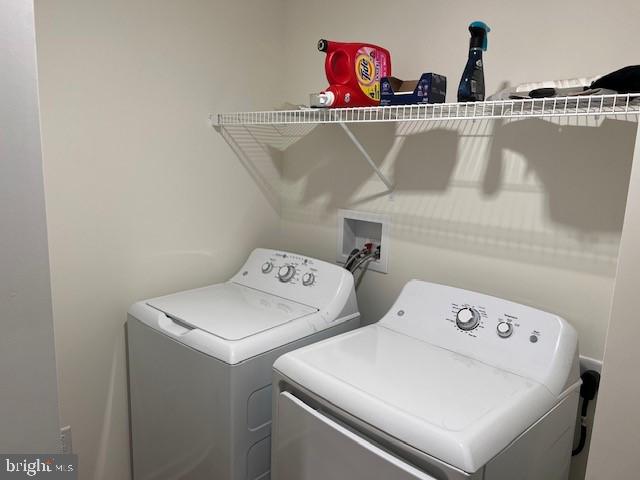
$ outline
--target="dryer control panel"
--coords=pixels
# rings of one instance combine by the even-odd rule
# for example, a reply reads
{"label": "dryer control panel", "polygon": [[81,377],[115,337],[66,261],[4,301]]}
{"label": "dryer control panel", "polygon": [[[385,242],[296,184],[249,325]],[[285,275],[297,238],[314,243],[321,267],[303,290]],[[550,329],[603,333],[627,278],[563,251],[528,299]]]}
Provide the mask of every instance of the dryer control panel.
{"label": "dryer control panel", "polygon": [[259,248],[254,250],[239,272],[233,277],[231,281],[292,300],[321,310],[330,304],[337,297],[351,295],[353,288],[353,278],[352,274],[340,266],[312,258],[293,253]]}
{"label": "dryer control panel", "polygon": [[533,379],[547,386],[558,395],[565,388],[564,381],[577,361],[577,333],[566,321],[555,315],[523,305],[471,291],[415,280],[411,280],[403,289],[391,310],[383,318],[379,324],[390,329],[525,377]]}

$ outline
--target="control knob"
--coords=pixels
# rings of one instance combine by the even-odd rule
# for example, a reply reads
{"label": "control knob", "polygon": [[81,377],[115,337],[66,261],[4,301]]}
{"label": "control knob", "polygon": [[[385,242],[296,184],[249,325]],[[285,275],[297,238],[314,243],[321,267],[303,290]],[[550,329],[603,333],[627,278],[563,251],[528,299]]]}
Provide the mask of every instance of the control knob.
{"label": "control knob", "polygon": [[315,280],[315,275],[309,272],[304,274],[302,278],[302,282],[304,286],[309,286],[313,284]]}
{"label": "control knob", "polygon": [[474,329],[478,326],[480,319],[480,315],[477,310],[469,307],[461,308],[457,313],[456,318],[456,325],[462,330],[469,331]]}
{"label": "control knob", "polygon": [[272,271],[273,267],[273,264],[270,262],[268,261],[264,263],[261,268],[262,273],[266,274]]}
{"label": "control knob", "polygon": [[511,336],[513,332],[513,325],[510,323],[503,321],[497,324],[496,330],[499,337],[503,338],[507,338]]}
{"label": "control knob", "polygon": [[281,267],[280,267],[278,271],[278,277],[281,282],[289,282],[294,276],[296,272],[295,267],[291,265],[285,265]]}

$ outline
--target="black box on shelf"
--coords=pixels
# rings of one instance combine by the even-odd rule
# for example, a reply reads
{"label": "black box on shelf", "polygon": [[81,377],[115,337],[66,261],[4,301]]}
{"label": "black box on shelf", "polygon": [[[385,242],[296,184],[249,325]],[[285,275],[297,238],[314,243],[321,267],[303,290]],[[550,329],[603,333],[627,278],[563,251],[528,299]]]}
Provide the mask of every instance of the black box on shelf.
{"label": "black box on shelf", "polygon": [[423,73],[419,80],[403,81],[395,77],[383,77],[381,80],[381,95],[380,106],[400,105],[433,103],[444,103],[446,95],[446,77],[433,73]]}

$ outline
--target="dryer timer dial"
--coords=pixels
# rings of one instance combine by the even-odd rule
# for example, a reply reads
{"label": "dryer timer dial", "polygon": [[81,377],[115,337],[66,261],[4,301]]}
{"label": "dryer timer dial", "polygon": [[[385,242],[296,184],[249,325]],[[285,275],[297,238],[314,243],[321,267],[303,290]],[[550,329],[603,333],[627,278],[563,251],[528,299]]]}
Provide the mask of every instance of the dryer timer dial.
{"label": "dryer timer dial", "polygon": [[468,331],[475,329],[479,324],[480,319],[480,315],[477,310],[470,307],[466,307],[459,310],[456,315],[456,324],[461,330]]}

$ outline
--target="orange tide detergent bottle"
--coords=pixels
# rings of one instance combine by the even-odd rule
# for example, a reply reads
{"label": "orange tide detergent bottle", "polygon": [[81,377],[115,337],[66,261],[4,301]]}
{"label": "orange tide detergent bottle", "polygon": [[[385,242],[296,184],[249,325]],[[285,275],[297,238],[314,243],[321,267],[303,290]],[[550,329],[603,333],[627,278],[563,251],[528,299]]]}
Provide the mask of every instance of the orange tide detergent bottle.
{"label": "orange tide detergent bottle", "polygon": [[389,51],[376,45],[365,43],[345,43],[329,41],[322,39],[318,41],[318,50],[326,53],[325,66],[326,75],[330,86],[319,94],[311,94],[311,107],[350,107],[377,106],[380,102],[380,81],[382,77],[391,76],[391,60]]}

